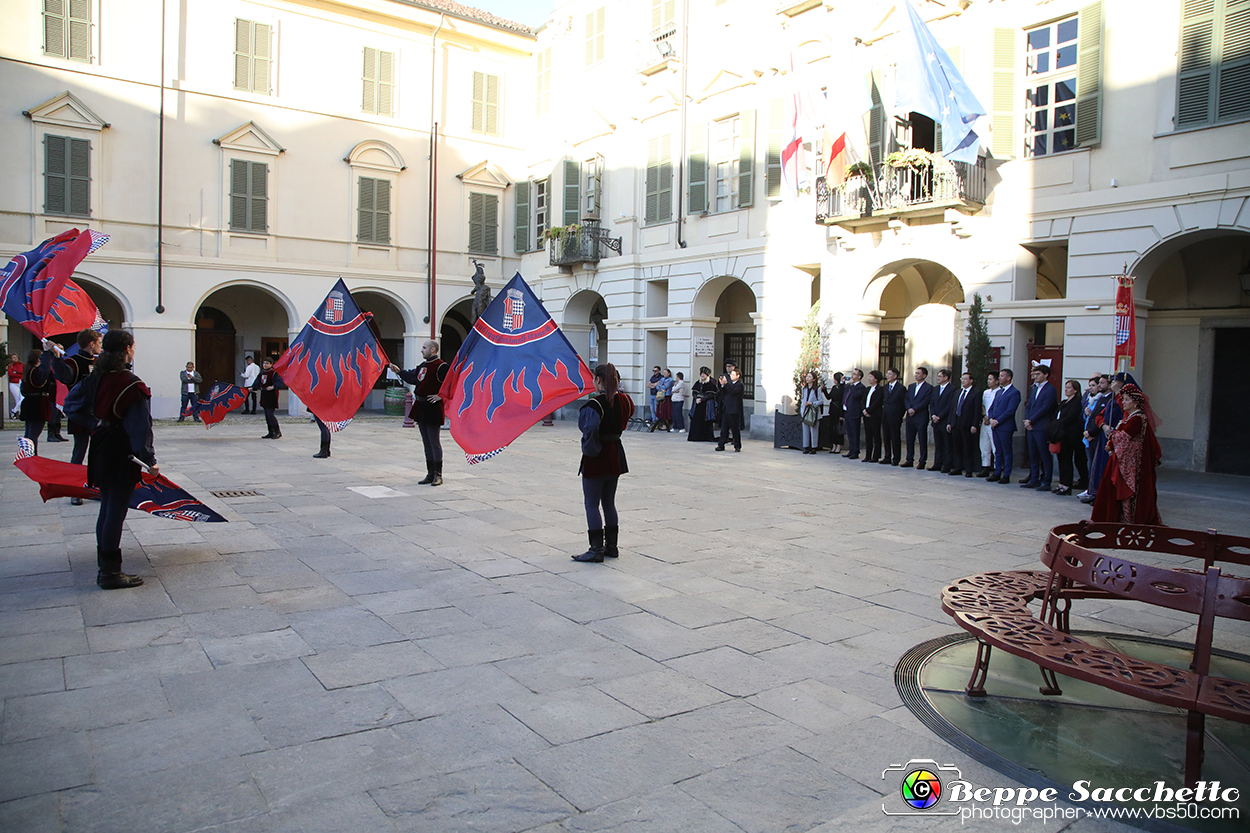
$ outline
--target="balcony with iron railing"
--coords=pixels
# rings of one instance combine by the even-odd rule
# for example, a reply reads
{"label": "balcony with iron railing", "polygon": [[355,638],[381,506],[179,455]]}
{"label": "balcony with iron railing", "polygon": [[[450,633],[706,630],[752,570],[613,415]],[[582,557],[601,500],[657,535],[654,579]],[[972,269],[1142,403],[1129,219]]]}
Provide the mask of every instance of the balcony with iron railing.
{"label": "balcony with iron railing", "polygon": [[611,238],[607,230],[600,227],[597,221],[584,221],[583,225],[572,225],[548,230],[548,243],[551,266],[558,266],[571,270],[572,266],[589,264],[592,268],[611,251],[620,254],[622,245],[622,238]]}
{"label": "balcony with iron railing", "polygon": [[987,194],[987,177],[985,157],[978,158],[975,164],[952,162],[936,155],[893,154],[874,171],[866,165],[859,166],[860,170],[847,178],[840,186],[830,187],[824,177],[817,179],[817,223],[853,228],[884,222],[892,218],[904,219],[942,214],[949,208],[976,211],[985,205]]}
{"label": "balcony with iron railing", "polygon": [[650,76],[658,73],[677,63],[679,59],[678,51],[680,44],[677,24],[671,23],[655,28],[648,37],[639,41],[638,72],[643,75]]}

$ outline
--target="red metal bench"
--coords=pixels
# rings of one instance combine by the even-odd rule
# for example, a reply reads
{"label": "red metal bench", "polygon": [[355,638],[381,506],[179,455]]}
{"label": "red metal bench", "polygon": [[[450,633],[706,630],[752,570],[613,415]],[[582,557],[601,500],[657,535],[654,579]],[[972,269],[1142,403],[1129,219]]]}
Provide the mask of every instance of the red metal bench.
{"label": "red metal bench", "polygon": [[[1250,683],[1209,676],[1214,624],[1219,617],[1250,621],[1250,580],[1221,572],[1216,562],[1250,566],[1250,539],[1204,532],[1138,525],[1081,523],[1052,528],[1040,557],[1050,571],[991,572],[962,578],[943,589],[942,608],[963,628],[978,638],[978,653],[965,694],[985,697],[984,686],[993,646],[1038,664],[1043,676],[1042,695],[1061,695],[1056,673],[1188,712],[1185,778],[1189,786],[1200,780],[1206,714],[1250,724]],[[1132,600],[1197,615],[1197,632],[1189,668],[1180,668],[1142,660],[1086,642],[1068,633],[1071,601],[1088,598]],[[1118,556],[1118,549],[1165,553],[1201,559],[1202,570],[1160,568],[1136,563]],[[1027,604],[1041,599],[1041,609],[1034,615]]]}

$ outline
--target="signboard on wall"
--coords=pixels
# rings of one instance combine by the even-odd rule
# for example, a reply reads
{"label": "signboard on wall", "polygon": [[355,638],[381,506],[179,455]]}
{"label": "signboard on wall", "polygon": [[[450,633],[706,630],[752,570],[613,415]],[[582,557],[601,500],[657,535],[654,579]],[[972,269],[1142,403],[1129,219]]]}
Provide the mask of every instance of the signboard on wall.
{"label": "signboard on wall", "polygon": [[696,336],[693,338],[694,346],[694,355],[697,357],[712,357],[714,354],[714,338],[706,336]]}

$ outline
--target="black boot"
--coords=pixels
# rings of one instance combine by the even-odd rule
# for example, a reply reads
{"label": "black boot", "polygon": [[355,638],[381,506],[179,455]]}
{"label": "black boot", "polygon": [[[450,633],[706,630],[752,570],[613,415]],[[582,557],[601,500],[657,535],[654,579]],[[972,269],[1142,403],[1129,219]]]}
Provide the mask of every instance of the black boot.
{"label": "black boot", "polygon": [[122,555],[120,550],[106,551],[98,548],[97,553],[98,570],[97,584],[100,588],[108,590],[130,588],[142,585],[145,581],[140,577],[124,574],[121,570]]}
{"label": "black boot", "polygon": [[426,462],[427,469],[427,473],[426,477],[418,481],[418,485],[424,485],[433,484],[435,477],[435,464],[429,461]]}
{"label": "black boot", "polygon": [[434,469],[433,474],[433,479],[430,485],[435,486],[439,486],[443,485],[442,470],[443,465],[442,461],[433,462]]}
{"label": "black boot", "polygon": [[600,529],[598,530],[588,530],[589,546],[588,550],[584,553],[573,557],[573,560],[580,562],[600,563],[604,560],[605,552],[605,548],[604,544],[605,534],[604,530]]}
{"label": "black boot", "polygon": [[279,428],[272,435],[271,439],[279,439],[283,436]]}
{"label": "black boot", "polygon": [[604,556],[610,558],[615,558],[619,556],[618,542],[619,526],[607,526],[604,531],[605,535],[604,540],[605,549]]}
{"label": "black boot", "polygon": [[320,447],[319,452],[312,457],[319,459],[329,458],[331,455],[329,443],[323,443]]}

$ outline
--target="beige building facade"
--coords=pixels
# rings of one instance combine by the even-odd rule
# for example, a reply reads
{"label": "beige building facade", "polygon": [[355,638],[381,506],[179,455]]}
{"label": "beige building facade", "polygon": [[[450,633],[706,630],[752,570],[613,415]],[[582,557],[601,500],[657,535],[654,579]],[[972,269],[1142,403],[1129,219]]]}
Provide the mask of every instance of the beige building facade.
{"label": "beige building facade", "polygon": [[[440,1],[165,3],[158,1],[65,3],[66,20],[51,20],[43,0],[0,0],[8,26],[1,34],[5,191],[0,197],[0,255],[9,256],[68,226],[87,224],[114,237],[76,275],[110,320],[134,328],[141,344],[138,372],[154,384],[160,416],[176,408],[176,372],[190,355],[237,373],[245,353],[270,353],[295,334],[339,274],[380,324],[389,350],[414,364],[418,342],[435,332],[450,351],[469,328],[467,292],[476,259],[496,288],[520,270],[588,362],[613,361],[636,394],[655,364],[687,374],[735,360],[746,373],[754,434],[770,438],[774,413],[788,406],[803,321],[818,300],[826,370],[960,366],[969,305],[981,296],[998,362],[1022,379],[1031,361],[1048,360],[1067,379],[1112,369],[1115,276],[1136,276],[1138,355],[1134,372],[1156,404],[1168,463],[1185,468],[1250,474],[1250,427],[1238,422],[1222,385],[1250,344],[1250,0],[1174,0],[1143,8],[1130,0],[980,0],[914,4],[984,107],[978,162],[953,165],[940,156],[942,136],[926,114],[893,111],[904,8],[892,2],[696,0],[572,0],[537,33]],[[809,127],[797,194],[780,171],[789,99],[806,94],[816,123],[859,128],[865,165],[840,184],[823,175],[824,135]],[[48,209],[48,136],[91,171],[85,185]],[[826,91],[860,84],[871,107],[861,115],[824,117]],[[437,155],[437,211],[431,212],[431,155]]]}

